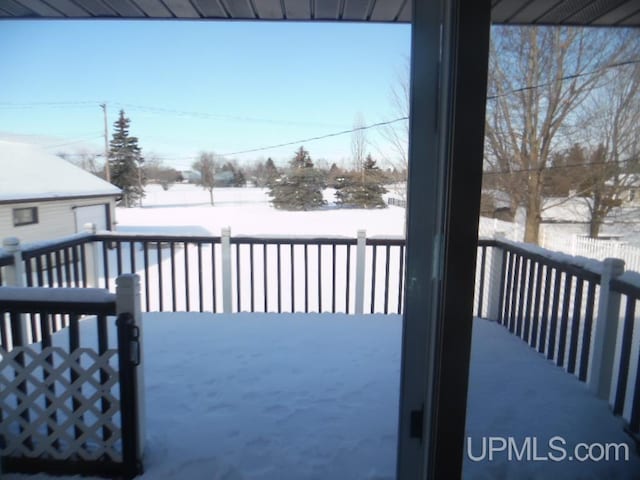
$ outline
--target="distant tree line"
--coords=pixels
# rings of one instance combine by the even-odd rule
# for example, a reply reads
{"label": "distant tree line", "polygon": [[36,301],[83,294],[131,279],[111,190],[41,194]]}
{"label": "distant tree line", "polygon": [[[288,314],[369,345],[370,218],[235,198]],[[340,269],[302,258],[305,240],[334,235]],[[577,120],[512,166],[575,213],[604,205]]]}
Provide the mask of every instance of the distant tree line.
{"label": "distant tree line", "polygon": [[192,168],[195,173],[194,183],[201,186],[209,192],[210,198],[210,204],[214,206],[214,197],[213,192],[215,187],[245,187],[247,182],[245,171],[241,168],[235,160],[229,161],[211,152],[202,152],[197,160],[192,164]]}
{"label": "distant tree line", "polygon": [[278,168],[272,158],[257,161],[242,168],[236,161],[229,161],[210,152],[203,152],[192,165],[192,170],[196,173],[192,181],[209,192],[211,206],[214,205],[215,187],[242,187],[249,184],[256,187],[268,189],[268,194],[274,207],[283,210],[312,210],[321,208],[327,204],[323,193],[326,188],[334,188],[336,203],[339,207],[352,208],[384,208],[386,205],[382,196],[387,191],[383,184],[395,181],[396,172],[383,172],[370,154],[359,167],[348,170],[340,168],[334,163],[328,168],[317,167],[306,149],[302,145],[295,153],[285,168]]}
{"label": "distant tree line", "polygon": [[173,183],[180,183],[184,181],[184,178],[181,172],[174,168],[170,167],[164,165],[163,161],[157,158],[152,157],[146,161],[142,168],[145,177],[147,182],[152,183],[160,184],[164,190],[168,190]]}
{"label": "distant tree line", "polygon": [[383,184],[390,182],[390,177],[381,171],[372,157],[368,155],[363,163],[350,170],[340,169],[334,162],[329,169],[319,169],[315,167],[308,151],[302,145],[295,153],[288,166],[280,172],[276,170],[272,172],[271,178],[267,185],[274,206],[279,209],[290,210],[311,210],[320,208],[327,204],[322,191],[328,187],[335,189],[336,204],[341,207],[350,208],[385,208],[386,204],[382,196],[387,191]]}
{"label": "distant tree line", "polygon": [[[388,191],[384,185],[395,181],[398,177],[398,171],[383,172],[370,154],[365,156],[365,143],[361,142],[358,149],[359,160],[355,161],[351,169],[340,168],[334,163],[329,167],[326,161],[318,163],[323,167],[316,166],[308,151],[301,145],[285,168],[278,168],[271,157],[243,168],[234,160],[229,160],[210,152],[202,152],[191,167],[195,175],[185,180],[192,181],[208,191],[210,203],[214,206],[214,189],[221,187],[244,187],[249,183],[257,187],[266,188],[275,208],[287,210],[311,210],[321,208],[327,204],[323,193],[326,188],[335,188],[335,204],[345,208],[385,208],[386,204],[382,196]],[[121,206],[130,207],[140,205],[144,196],[144,188],[147,183],[159,183],[166,191],[173,183],[185,181],[183,174],[174,168],[165,166],[159,158],[151,156],[147,161],[143,156],[136,137],[130,134],[130,120],[122,109],[115,123],[108,156],[111,182],[122,190]],[[105,179],[105,168],[96,161],[96,156],[87,154],[75,160],[64,154],[59,155]]]}

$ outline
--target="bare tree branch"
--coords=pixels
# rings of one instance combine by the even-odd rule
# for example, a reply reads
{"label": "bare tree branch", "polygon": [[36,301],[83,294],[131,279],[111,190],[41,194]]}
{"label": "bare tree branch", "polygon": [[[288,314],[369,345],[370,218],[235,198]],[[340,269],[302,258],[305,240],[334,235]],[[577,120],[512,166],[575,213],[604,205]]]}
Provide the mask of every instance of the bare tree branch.
{"label": "bare tree branch", "polygon": [[514,170],[525,171],[520,174],[495,176],[493,187],[509,193],[512,209],[522,205],[526,210],[525,241],[537,243],[543,205],[544,186],[553,173],[549,171],[554,155],[568,148],[566,136],[561,135],[566,128],[574,129],[579,110],[592,92],[603,85],[606,71],[604,67],[621,59],[630,52],[621,35],[611,35],[611,31],[568,27],[495,27],[492,33],[488,95],[491,99],[487,102],[485,157],[489,171],[510,172]]}

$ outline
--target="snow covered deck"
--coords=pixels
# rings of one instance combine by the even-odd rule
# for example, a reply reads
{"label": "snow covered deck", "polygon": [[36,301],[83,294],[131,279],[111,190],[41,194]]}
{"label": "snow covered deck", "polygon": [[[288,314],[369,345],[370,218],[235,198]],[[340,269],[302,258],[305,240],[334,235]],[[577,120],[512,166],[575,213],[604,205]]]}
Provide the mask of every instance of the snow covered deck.
{"label": "snow covered deck", "polygon": [[[233,480],[301,480],[314,479],[375,480],[394,479],[400,362],[401,320],[398,316],[295,315],[251,314],[218,315],[189,313],[185,314],[146,314],[144,326],[147,424],[146,479]],[[619,418],[613,417],[606,403],[594,397],[580,381],[549,362],[501,326],[485,320],[475,320],[474,328],[467,430],[475,445],[473,454],[479,455],[482,436],[514,436],[519,442],[534,435],[547,453],[546,442],[557,434],[565,438],[569,447],[580,442],[629,442]],[[639,478],[640,458],[630,447],[630,462],[507,462],[505,453],[492,462],[464,460],[465,478]],[[47,478],[4,475],[5,479]]]}

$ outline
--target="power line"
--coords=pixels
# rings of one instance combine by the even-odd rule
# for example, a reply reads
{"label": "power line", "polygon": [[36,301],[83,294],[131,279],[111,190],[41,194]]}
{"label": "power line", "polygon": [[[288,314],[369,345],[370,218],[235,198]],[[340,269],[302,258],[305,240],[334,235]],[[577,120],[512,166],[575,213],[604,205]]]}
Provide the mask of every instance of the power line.
{"label": "power line", "polygon": [[306,122],[294,120],[281,120],[265,118],[214,113],[204,112],[199,112],[148,106],[126,103],[122,103],[114,102],[113,104],[124,108],[159,114],[171,114],[179,116],[184,116],[203,119],[223,119],[244,122],[275,124],[294,126],[331,126],[335,127],[335,125],[326,124],[319,122]]}
{"label": "power line", "polygon": [[527,168],[504,171],[483,171],[483,176],[490,175],[508,175],[521,173],[537,172],[558,169],[573,168],[577,168],[581,167],[584,168],[596,166],[610,167],[630,163],[637,163],[636,159],[628,159],[615,162],[600,162],[582,163],[559,165],[552,165],[542,168]]}
{"label": "power line", "polygon": [[103,135],[94,133],[95,134],[90,134],[83,137],[81,137],[77,139],[62,143],[49,145],[44,145],[43,148],[53,148],[65,146],[84,142],[90,140],[94,140],[92,139],[103,137],[101,136]]}
{"label": "power line", "polygon": [[576,73],[564,76],[549,82],[528,86],[521,87],[510,91],[495,95],[487,96],[487,100],[491,100],[521,92],[549,86],[555,83],[595,74],[608,69],[634,64],[640,64],[640,59],[631,59],[606,65],[590,71],[580,73]]}
{"label": "power line", "polygon": [[99,105],[100,102],[94,101],[61,101],[53,102],[50,101],[46,102],[0,102],[0,108],[35,108],[43,106],[56,107],[91,106]]}
{"label": "power line", "polygon": [[[395,119],[370,125],[328,134],[296,141],[287,142],[280,144],[234,152],[225,155],[235,155],[247,153],[251,153],[304,143],[352,133],[358,131],[389,125],[398,122],[408,120],[408,115]],[[607,65],[591,71],[567,75],[554,81],[564,81],[580,77],[594,74],[606,69],[613,68],[640,63],[640,59],[633,59]],[[522,87],[497,95],[487,96],[487,100],[493,100],[503,96],[509,95],[550,85],[552,82],[545,83]]]}
{"label": "power line", "polygon": [[[295,120],[283,120],[255,117],[182,110],[136,104],[117,102],[110,102],[111,104],[129,111],[134,110],[160,115],[167,114],[175,116],[196,118],[197,119],[217,119],[230,120],[248,123],[262,123],[278,125],[297,126],[314,126],[335,127],[337,124],[329,124],[318,122],[307,122]],[[105,102],[91,101],[67,101],[57,102],[0,102],[0,108],[9,109],[17,108],[22,109],[31,109],[41,107],[55,107],[59,108],[70,107],[86,107],[101,106]]]}
{"label": "power line", "polygon": [[[389,125],[402,121],[408,120],[408,115],[394,119],[364,126],[298,140],[285,142],[278,144],[226,153],[220,156],[228,156],[252,153],[321,140]],[[178,115],[185,115],[203,118],[227,118],[245,121],[252,121],[276,123],[286,123],[294,125],[302,125],[302,123],[293,121],[287,122],[281,122],[274,120],[206,113],[200,112],[192,112],[124,103],[113,103],[122,107],[135,108],[152,112],[172,113]],[[594,74],[604,70],[634,64],[640,64],[640,59],[631,59],[606,65],[590,71],[567,75],[550,82],[520,87],[510,91],[495,95],[487,96],[487,100],[492,100],[519,92],[545,87],[555,82],[568,80]],[[18,107],[42,105],[54,105],[58,106],[69,105],[100,105],[100,102],[84,101],[74,102],[42,102],[22,103],[0,102],[0,107],[5,105]],[[535,171],[535,169],[506,172],[486,172],[491,174],[519,173],[529,171]],[[186,160],[198,158],[195,156],[174,158],[178,160]],[[552,166],[546,168],[558,168]]]}
{"label": "power line", "polygon": [[407,119],[409,117],[402,117],[396,119],[377,123],[369,125],[332,133],[289,142],[268,146],[233,152],[222,154],[222,156],[229,156],[262,151],[305,143],[343,135],[359,131],[361,131],[388,125]]}
{"label": "power line", "polygon": [[70,158],[74,157],[83,158],[87,156],[98,158],[103,158],[103,154],[99,153],[90,152],[82,153],[74,153],[60,152],[58,153],[63,154],[65,158]]}

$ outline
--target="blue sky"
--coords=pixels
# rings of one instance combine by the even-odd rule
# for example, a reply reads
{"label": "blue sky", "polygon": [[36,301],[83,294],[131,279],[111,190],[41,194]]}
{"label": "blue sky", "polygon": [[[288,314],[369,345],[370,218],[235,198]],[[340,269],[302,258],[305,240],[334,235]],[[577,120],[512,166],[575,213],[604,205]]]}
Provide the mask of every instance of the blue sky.
{"label": "blue sky", "polygon": [[[3,22],[0,29],[0,135],[35,135],[40,143],[52,149],[74,153],[84,149],[95,151],[102,149],[103,116],[98,104],[106,101],[109,107],[109,129],[121,107],[131,119],[131,133],[138,136],[144,153],[154,153],[170,165],[188,166],[197,153],[204,150],[224,154],[326,134],[351,128],[359,111],[367,124],[398,117],[390,97],[390,90],[406,72],[410,46],[409,25],[310,23],[74,21],[50,22]],[[313,158],[339,162],[349,158],[351,137],[347,135],[305,144]],[[284,162],[297,147],[293,146],[233,157],[243,161],[269,156]],[[373,129],[368,133],[372,154],[389,153],[379,135]]]}

